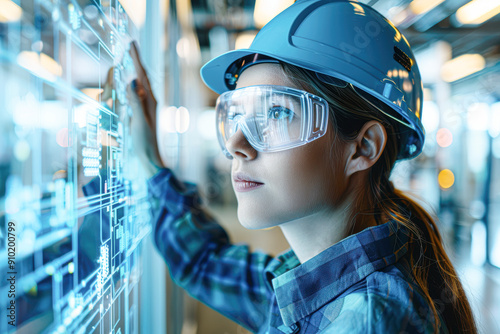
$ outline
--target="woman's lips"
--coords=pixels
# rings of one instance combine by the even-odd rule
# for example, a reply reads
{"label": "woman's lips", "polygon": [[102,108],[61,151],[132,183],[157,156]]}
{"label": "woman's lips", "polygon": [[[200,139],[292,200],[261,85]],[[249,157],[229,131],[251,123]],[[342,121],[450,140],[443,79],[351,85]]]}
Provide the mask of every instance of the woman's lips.
{"label": "woman's lips", "polygon": [[246,173],[242,171],[238,171],[233,173],[233,177],[234,185],[235,190],[239,192],[245,192],[253,190],[258,188],[264,185],[264,183],[260,182],[249,174]]}
{"label": "woman's lips", "polygon": [[265,184],[256,182],[248,181],[240,181],[235,180],[234,183],[234,187],[236,191],[241,192],[246,192],[259,188]]}

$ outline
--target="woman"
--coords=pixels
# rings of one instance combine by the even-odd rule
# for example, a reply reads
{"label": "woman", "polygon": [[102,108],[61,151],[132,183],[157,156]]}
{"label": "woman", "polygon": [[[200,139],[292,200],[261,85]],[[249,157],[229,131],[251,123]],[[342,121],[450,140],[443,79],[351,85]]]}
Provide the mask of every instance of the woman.
{"label": "woman", "polygon": [[149,183],[156,210],[155,241],[175,281],[192,295],[250,330],[260,333],[418,333],[477,332],[471,309],[455,271],[444,250],[438,229],[432,218],[416,203],[394,187],[389,178],[396,160],[413,158],[422,151],[424,132],[421,122],[422,86],[417,65],[407,41],[393,25],[370,7],[360,3],[347,1],[299,0],[261,29],[250,49],[227,52],[202,67],[201,74],[206,84],[221,95],[217,102],[217,131],[222,150],[232,161],[233,186],[238,200],[238,217],[242,225],[250,229],[280,226],[292,249],[276,258],[260,253],[250,253],[247,246],[231,244],[225,231],[203,209],[194,184],[180,182],[162,162],[156,144],[155,101],[134,44],[131,52],[139,74],[134,87],[146,117],[133,122],[145,139],[143,161],[151,177]]}

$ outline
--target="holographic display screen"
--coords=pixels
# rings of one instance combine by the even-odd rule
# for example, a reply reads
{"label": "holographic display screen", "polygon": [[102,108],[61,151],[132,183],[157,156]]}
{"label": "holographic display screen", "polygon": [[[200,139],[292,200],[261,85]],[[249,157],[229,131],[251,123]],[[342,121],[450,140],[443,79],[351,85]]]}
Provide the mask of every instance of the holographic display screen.
{"label": "holographic display screen", "polygon": [[[128,51],[130,41],[138,37],[137,30],[118,1],[52,0],[0,0],[0,254],[1,281],[0,286],[0,333],[138,333],[138,291],[141,274],[141,242],[151,231],[146,185],[137,159],[133,153],[133,141],[130,136],[131,112],[126,89],[136,74]],[[104,101],[101,97],[108,75],[113,76],[110,99]]]}

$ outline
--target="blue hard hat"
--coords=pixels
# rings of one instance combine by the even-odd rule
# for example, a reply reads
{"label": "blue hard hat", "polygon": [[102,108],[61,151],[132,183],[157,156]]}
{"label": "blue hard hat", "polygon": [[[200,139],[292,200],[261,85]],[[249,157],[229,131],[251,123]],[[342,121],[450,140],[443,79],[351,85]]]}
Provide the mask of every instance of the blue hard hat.
{"label": "blue hard hat", "polygon": [[423,88],[418,67],[408,41],[394,25],[370,6],[355,1],[337,0],[299,0],[279,14],[261,29],[248,49],[240,49],[225,53],[211,60],[201,68],[201,77],[208,87],[220,94],[235,88],[235,78],[230,69],[236,67],[244,67],[249,58],[263,62],[276,60],[294,65],[315,72],[320,80],[332,83],[338,78],[352,84],[364,96],[376,99],[389,107],[384,114],[398,121],[400,125],[401,148],[397,159],[408,159],[416,157],[422,150],[425,134],[421,121],[423,96]]}

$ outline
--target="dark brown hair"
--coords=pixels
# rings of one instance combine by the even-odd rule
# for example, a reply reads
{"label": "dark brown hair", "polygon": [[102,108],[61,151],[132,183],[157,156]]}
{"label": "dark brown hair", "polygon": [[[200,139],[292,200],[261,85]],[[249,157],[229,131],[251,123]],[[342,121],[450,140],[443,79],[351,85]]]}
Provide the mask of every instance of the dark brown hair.
{"label": "dark brown hair", "polygon": [[[382,103],[376,106],[360,96],[351,84],[339,85],[325,84],[317,78],[315,73],[289,64],[280,63],[284,73],[302,89],[324,98],[329,104],[332,130],[335,136],[334,141],[340,140],[346,142],[355,138],[362,127],[366,122],[373,120],[380,122],[385,128],[388,136],[384,151],[369,172],[370,191],[366,199],[369,205],[367,209],[351,213],[351,223],[353,230],[357,214],[370,214],[375,216],[377,222],[383,223],[388,219],[393,219],[407,228],[410,232],[407,266],[410,270],[415,283],[429,304],[434,318],[434,331],[438,334],[441,320],[445,323],[450,333],[477,333],[476,323],[469,303],[457,274],[443,246],[442,239],[434,218],[412,199],[395,187],[389,177],[395,165],[400,145],[399,134],[401,130],[398,122],[388,117],[376,109],[384,107]],[[385,107],[385,112],[391,112],[389,107]]]}

